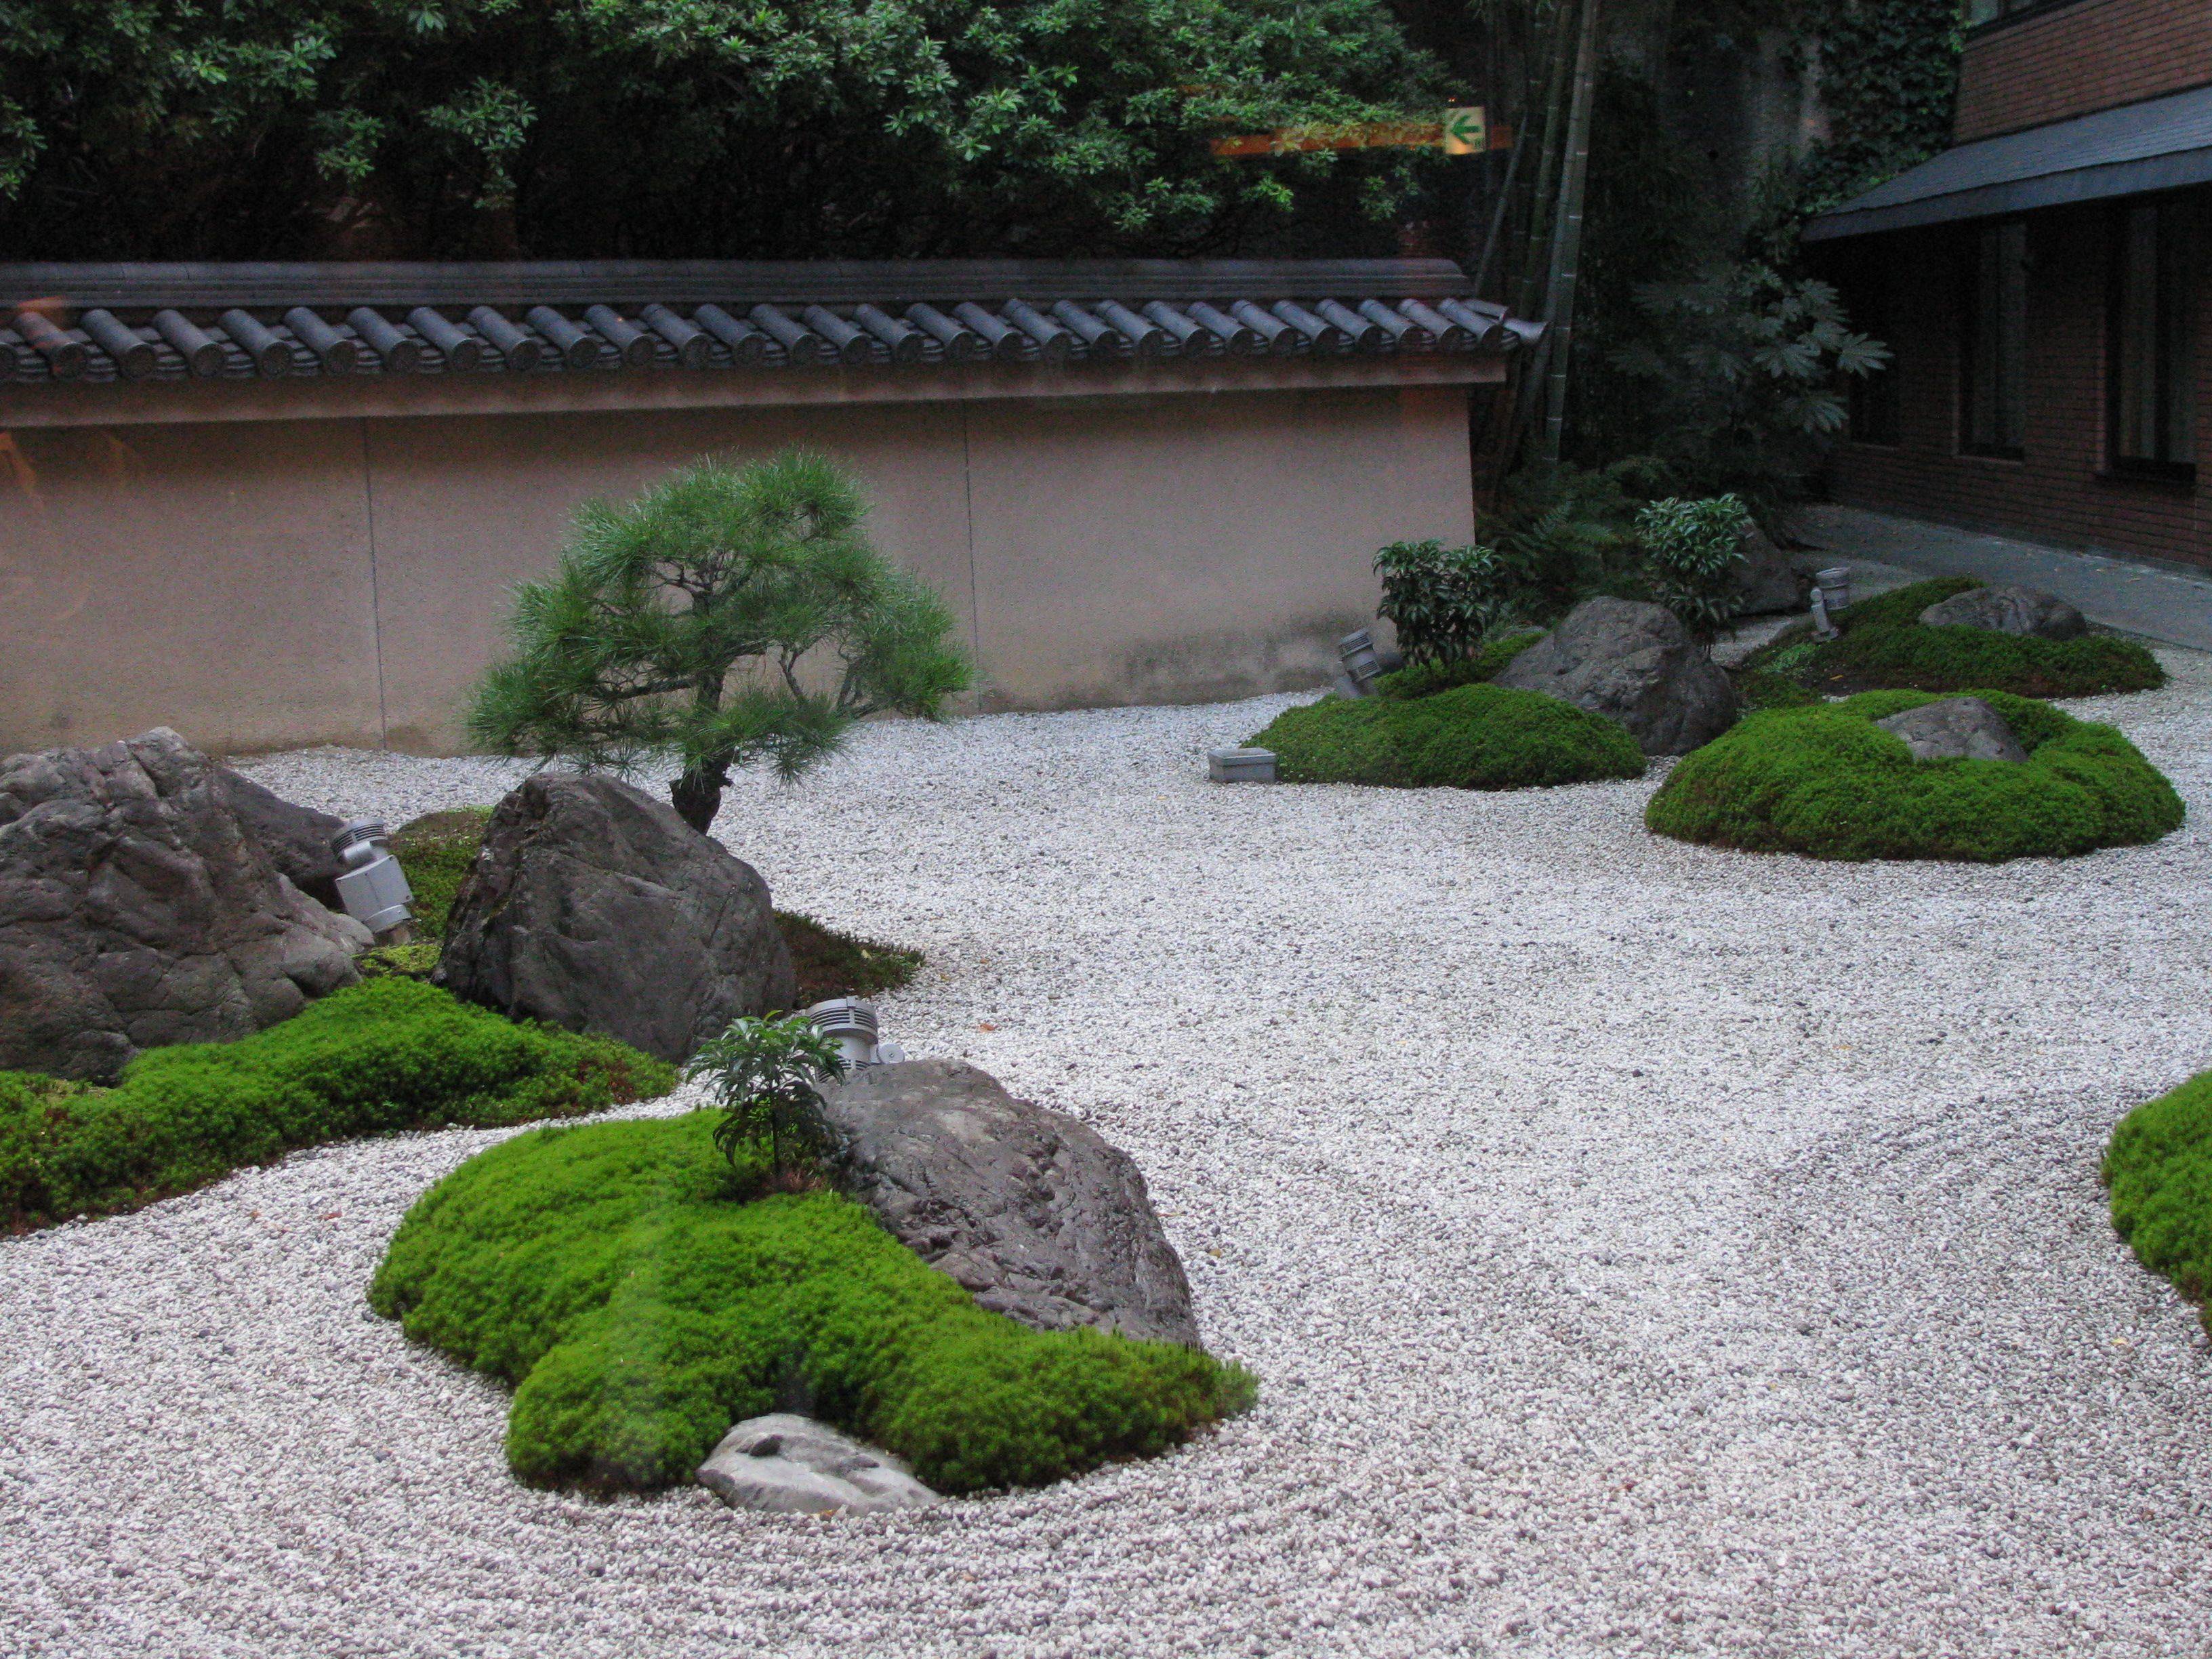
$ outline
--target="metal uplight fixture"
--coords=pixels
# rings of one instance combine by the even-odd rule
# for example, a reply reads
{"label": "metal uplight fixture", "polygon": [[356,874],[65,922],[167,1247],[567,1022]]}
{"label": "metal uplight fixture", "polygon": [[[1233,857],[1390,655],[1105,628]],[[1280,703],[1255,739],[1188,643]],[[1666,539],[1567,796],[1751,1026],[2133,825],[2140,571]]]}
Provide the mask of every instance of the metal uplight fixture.
{"label": "metal uplight fixture", "polygon": [[380,820],[363,818],[347,822],[331,839],[331,850],[345,867],[334,882],[345,912],[380,938],[411,926],[412,892],[404,870],[390,849],[386,823]]}
{"label": "metal uplight fixture", "polygon": [[1824,641],[1838,638],[1840,632],[1833,619],[1848,608],[1851,599],[1850,571],[1847,565],[1823,568],[1816,574],[1810,601],[1815,636]]}
{"label": "metal uplight fixture", "polygon": [[1382,650],[1376,647],[1370,629],[1362,628],[1340,638],[1338,647],[1342,667],[1337,688],[1341,694],[1357,697],[1371,695],[1373,680],[1379,675],[1403,666],[1403,659],[1398,653]]}
{"label": "metal uplight fixture", "polygon": [[860,999],[838,997],[812,1005],[802,1012],[821,1033],[835,1042],[846,1060],[848,1074],[875,1065],[900,1063],[908,1057],[900,1043],[879,1040],[878,1016],[873,1004]]}

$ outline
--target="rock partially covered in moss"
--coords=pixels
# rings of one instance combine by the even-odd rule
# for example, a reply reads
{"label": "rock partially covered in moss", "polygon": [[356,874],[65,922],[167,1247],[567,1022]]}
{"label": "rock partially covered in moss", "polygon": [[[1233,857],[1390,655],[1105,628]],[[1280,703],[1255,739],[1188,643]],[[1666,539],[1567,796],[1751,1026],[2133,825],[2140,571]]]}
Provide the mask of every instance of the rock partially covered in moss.
{"label": "rock partially covered in moss", "polygon": [[1687,753],[1727,729],[1741,710],[1735,689],[1672,611],[1661,605],[1602,597],[1580,603],[1553,630],[1499,671],[1495,684],[1544,693],[1615,722],[1628,732],[1646,756]]}
{"label": "rock partially covered in moss", "polygon": [[775,923],[767,885],[755,869],[687,824],[665,803],[605,775],[539,774],[501,801],[454,899],[436,978],[457,994],[515,1017],[612,1037],[665,1060],[679,1062],[739,1017],[793,1007],[798,987],[790,955]]}
{"label": "rock partially covered in moss", "polygon": [[1647,826],[1677,839],[1748,850],[1847,860],[1919,859],[1996,861],[2022,857],[2068,855],[2158,839],[2181,823],[2185,808],[2170,783],[2112,726],[2078,720],[2045,703],[1989,690],[1973,694],[1993,710],[2026,751],[2026,759],[1917,759],[1903,738],[1875,723],[1938,701],[1926,693],[1895,690],[1863,693],[1840,702],[1760,712],[1680,763],[1646,807]]}

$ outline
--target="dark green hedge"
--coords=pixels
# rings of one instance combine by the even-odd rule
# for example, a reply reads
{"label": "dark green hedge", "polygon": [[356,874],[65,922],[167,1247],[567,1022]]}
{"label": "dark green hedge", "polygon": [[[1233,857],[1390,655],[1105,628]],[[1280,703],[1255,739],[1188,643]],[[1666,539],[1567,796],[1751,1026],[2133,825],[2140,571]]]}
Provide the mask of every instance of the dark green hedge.
{"label": "dark green hedge", "polygon": [[756,1147],[736,1177],[712,1142],[714,1113],[527,1133],[471,1159],[418,1201],[404,1221],[371,1287],[371,1304],[414,1337],[516,1387],[507,1443],[511,1467],[532,1484],[645,1489],[687,1481],[732,1421],[775,1409],[801,1408],[910,1460],[921,1479],[946,1492],[1050,1482],[1118,1457],[1157,1454],[1252,1400],[1252,1378],[1194,1350],[1084,1330],[1042,1334],[977,1308],[963,1287],[898,1244],[865,1209],[830,1193],[755,1197],[765,1164]]}
{"label": "dark green hedge", "polygon": [[1951,693],[1985,687],[2033,697],[2069,697],[2151,689],[2165,684],[2165,672],[2151,653],[2135,642],[2094,634],[2063,641],[1968,628],[1929,628],[1916,620],[1927,606],[1984,584],[1971,578],[1948,577],[1917,583],[1856,604],[1840,619],[1842,637],[1826,645],[1810,639],[1809,624],[1789,631],[1746,659],[1747,667],[1780,672],[1816,690],[1832,694],[1889,687]]}
{"label": "dark green hedge", "polygon": [[1293,783],[1352,783],[1399,787],[1504,789],[1641,776],[1645,761],[1636,742],[1619,724],[1541,693],[1479,683],[1410,700],[1383,696],[1352,700],[1333,697],[1286,710],[1249,742],[1276,752],[1279,781]]}
{"label": "dark green hedge", "polygon": [[2114,727],[2075,720],[2045,703],[1981,689],[2030,753],[2026,763],[1973,760],[1916,762],[1902,741],[1872,721],[1938,699],[1924,692],[1891,690],[1863,693],[1843,702],[1759,712],[1680,762],[1646,807],[1647,826],[1677,839],[1754,851],[1786,851],[1834,860],[1921,859],[1996,861],[2026,856],[2055,856],[2155,840],[2180,824],[2185,809],[2170,784]]}
{"label": "dark green hedge", "polygon": [[458,1125],[483,1127],[586,1113],[669,1091],[676,1076],[664,1063],[609,1040],[517,1024],[416,981],[389,977],[364,982],[317,1001],[288,1021],[234,1043],[178,1045],[140,1054],[112,1089],[70,1084],[28,1073],[0,1073],[0,1226],[14,1231],[77,1216],[128,1210],[303,1146],[380,1132]]}
{"label": "dark green hedge", "polygon": [[[2116,1126],[2105,1158],[2102,1173],[2110,1190],[2113,1224],[2146,1267],[2169,1277],[2185,1297],[2202,1304],[2212,1297],[2212,1073],[2207,1073],[2132,1110]],[[2208,1330],[2212,1332],[2212,1308],[2203,1311]]]}

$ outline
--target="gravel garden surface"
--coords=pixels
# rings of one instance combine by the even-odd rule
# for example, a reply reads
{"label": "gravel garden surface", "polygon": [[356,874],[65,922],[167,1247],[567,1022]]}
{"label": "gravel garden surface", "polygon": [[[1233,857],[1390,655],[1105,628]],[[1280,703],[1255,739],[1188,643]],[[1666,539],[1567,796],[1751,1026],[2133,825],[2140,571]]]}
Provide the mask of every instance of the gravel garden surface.
{"label": "gravel garden surface", "polygon": [[[1202,750],[1255,732],[1291,701],[878,726],[797,789],[741,781],[719,827],[791,909],[929,953],[920,977],[883,1003],[886,1030],[918,1053],[965,1055],[1024,1094],[1080,1115],[1136,1157],[1190,1273],[1208,1346],[1260,1374],[1258,1408],[1182,1451],[1045,1490],[860,1521],[739,1515],[695,1489],[604,1504],[519,1486],[501,1455],[508,1399],[369,1314],[364,1288],[406,1205],[500,1132],[453,1131],[323,1148],[140,1212],[0,1242],[0,1654],[454,1656],[1358,1654],[2158,1655],[2203,1652],[2212,1621],[2212,1366],[2195,1312],[2113,1236],[2095,1170],[2112,1121],[2211,1062],[2212,659],[2171,651],[2162,690],[2067,706],[2120,726],[2188,801],[2191,822],[2162,842],[2055,863],[1838,865],[1707,850],[1647,834],[1641,812],[1659,778],[1497,794],[1206,784]],[[255,763],[254,775],[302,803],[392,818],[498,797],[512,765],[317,751]]]}

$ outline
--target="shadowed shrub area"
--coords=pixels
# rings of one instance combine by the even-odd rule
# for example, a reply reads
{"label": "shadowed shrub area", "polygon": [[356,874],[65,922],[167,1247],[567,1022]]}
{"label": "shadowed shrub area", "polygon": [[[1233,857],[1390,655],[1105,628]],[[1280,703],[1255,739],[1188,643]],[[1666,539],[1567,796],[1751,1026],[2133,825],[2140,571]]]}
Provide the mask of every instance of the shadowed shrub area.
{"label": "shadowed shrub area", "polygon": [[866,997],[905,986],[924,963],[922,953],[840,933],[801,914],[775,911],[775,923],[791,954],[799,984],[798,1000],[801,1006],[837,997]]}
{"label": "shadowed shrub area", "polygon": [[1636,741],[1617,723],[1540,693],[1478,683],[1411,699],[1389,696],[1350,700],[1333,696],[1285,711],[1249,742],[1276,752],[1279,781],[1291,783],[1351,783],[1408,787],[1441,787],[1492,790],[1638,777],[1645,760]]}
{"label": "shadowed shrub area", "polygon": [[76,1085],[26,1073],[0,1073],[0,1225],[16,1231],[72,1217],[128,1210],[299,1148],[374,1133],[452,1126],[487,1127],[587,1113],[667,1092],[677,1081],[672,1068],[613,1041],[514,1024],[412,980],[383,977],[331,994],[285,1022],[235,1042],[173,1046],[141,1054],[112,1089]]}
{"label": "shadowed shrub area", "polygon": [[1529,629],[1488,640],[1468,657],[1454,660],[1419,662],[1377,677],[1373,686],[1378,696],[1403,700],[1419,699],[1462,685],[1490,681],[1521,653],[1545,636],[1542,629]]}
{"label": "shadowed shrub area", "polygon": [[1970,759],[1916,761],[1902,740],[1872,722],[1938,698],[1906,690],[1865,692],[1838,703],[1771,709],[1747,716],[1738,726],[1681,760],[1647,806],[1648,828],[1681,840],[1759,852],[1787,852],[1839,860],[1914,859],[1996,861],[2029,856],[2059,856],[2156,840],[2182,823],[2184,806],[2168,781],[2112,726],[2078,720],[2045,704],[1991,690],[1975,690],[2005,720],[2029,755],[2026,762]]}
{"label": "shadowed shrub area", "polygon": [[2201,1307],[2212,1295],[2212,1073],[2200,1074],[2160,1097],[2135,1108],[2115,1127],[2101,1170],[2111,1193],[2111,1212],[2115,1227],[2147,1268],[2168,1277],[2183,1294],[2199,1304],[2209,1331],[2212,1331],[2212,1310]]}
{"label": "shadowed shrub area", "polygon": [[2152,689],[2165,684],[2165,672],[2149,650],[2131,641],[2093,634],[2066,641],[2018,636],[1979,629],[1922,626],[1917,617],[1929,605],[1984,584],[1970,577],[1947,577],[1920,582],[1855,604],[1838,620],[1843,635],[1825,644],[1812,639],[1809,623],[1790,629],[1746,659],[1745,667],[1781,673],[1814,690],[1829,695],[1889,688],[1952,693],[1990,687],[2024,697],[2069,697]]}
{"label": "shadowed shrub area", "polygon": [[599,1489],[648,1489],[687,1481],[733,1421],[780,1408],[804,1411],[909,1459],[920,1478],[943,1492],[1046,1484],[1119,1457],[1156,1455],[1253,1400],[1250,1375],[1193,1349],[1085,1330],[1042,1334],[977,1308],[963,1287],[896,1242],[866,1210],[832,1193],[758,1195],[767,1173],[764,1147],[749,1141],[726,1163],[712,1139],[719,1113],[686,1116],[539,1131],[514,1139],[467,1162],[416,1203],[401,1225],[370,1289],[374,1308],[458,1360],[516,1387],[507,1440],[510,1466],[526,1482]]}

